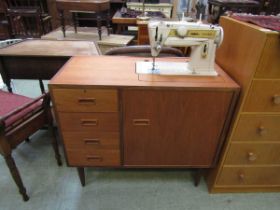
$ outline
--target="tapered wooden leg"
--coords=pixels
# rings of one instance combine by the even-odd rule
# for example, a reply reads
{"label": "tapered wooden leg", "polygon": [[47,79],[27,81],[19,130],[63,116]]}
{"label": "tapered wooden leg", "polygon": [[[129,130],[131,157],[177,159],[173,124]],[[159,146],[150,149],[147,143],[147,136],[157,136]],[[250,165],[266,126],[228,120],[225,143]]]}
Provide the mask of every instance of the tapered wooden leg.
{"label": "tapered wooden leg", "polygon": [[20,194],[21,194],[24,201],[28,201],[29,199],[28,195],[26,194],[26,190],[24,186],[18,170],[15,163],[13,158],[12,158],[11,154],[4,157],[7,165],[16,184],[17,184]]}
{"label": "tapered wooden leg", "polygon": [[85,185],[85,172],[83,167],[77,167],[77,169],[80,181],[82,186],[84,187]]}
{"label": "tapered wooden leg", "polygon": [[107,31],[109,37],[111,30],[110,20],[111,22],[110,10],[108,10],[107,15],[106,21],[107,23]]}
{"label": "tapered wooden leg", "polygon": [[197,169],[194,175],[194,184],[196,188],[199,184],[201,180],[202,174],[203,169]]}
{"label": "tapered wooden leg", "polygon": [[74,28],[75,33],[77,33],[77,29],[78,23],[77,13],[76,12],[72,12],[72,16]]}

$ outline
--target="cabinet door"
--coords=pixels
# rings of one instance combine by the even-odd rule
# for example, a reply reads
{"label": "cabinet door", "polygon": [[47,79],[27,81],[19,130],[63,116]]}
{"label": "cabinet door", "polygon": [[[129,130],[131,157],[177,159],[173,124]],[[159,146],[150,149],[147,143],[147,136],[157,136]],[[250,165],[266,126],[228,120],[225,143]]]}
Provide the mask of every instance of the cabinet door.
{"label": "cabinet door", "polygon": [[124,166],[156,166],[161,167],[184,166],[194,166],[209,167],[213,162],[218,146],[221,142],[220,136],[222,132],[225,120],[227,116],[232,96],[232,92],[206,91],[196,91],[142,90],[130,90],[122,91],[123,107],[123,128],[124,150]]}

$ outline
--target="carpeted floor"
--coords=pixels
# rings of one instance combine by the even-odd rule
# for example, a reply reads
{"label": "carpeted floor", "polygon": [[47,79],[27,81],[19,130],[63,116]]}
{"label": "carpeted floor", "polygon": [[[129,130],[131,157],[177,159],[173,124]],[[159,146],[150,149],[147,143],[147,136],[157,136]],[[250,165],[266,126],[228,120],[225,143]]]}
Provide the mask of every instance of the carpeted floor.
{"label": "carpeted floor", "polygon": [[[209,194],[206,186],[203,181],[198,187],[194,187],[190,172],[182,170],[150,170],[146,171],[140,170],[130,170],[86,169],[87,182],[85,188],[81,187],[77,174],[76,169],[67,167],[63,158],[64,163],[62,167],[57,166],[50,143],[50,137],[47,131],[41,130],[31,137],[31,142],[21,144],[13,154],[14,158],[19,169],[30,198],[28,202],[23,202],[5,164],[3,158],[0,158],[0,209],[3,210],[42,210],[83,210],[87,209],[98,210],[152,210],[156,209],[163,210],[254,210],[280,210],[280,193],[258,193],[236,194]],[[40,94],[38,83],[35,81],[18,80],[13,82],[13,86],[16,92],[29,96],[36,96]]]}

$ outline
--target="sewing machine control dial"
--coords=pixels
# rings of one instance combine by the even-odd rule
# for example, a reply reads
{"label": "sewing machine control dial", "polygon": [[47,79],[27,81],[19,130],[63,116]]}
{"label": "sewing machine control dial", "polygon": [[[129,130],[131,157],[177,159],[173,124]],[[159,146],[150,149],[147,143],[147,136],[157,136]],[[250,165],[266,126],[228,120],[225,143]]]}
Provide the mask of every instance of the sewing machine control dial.
{"label": "sewing machine control dial", "polygon": [[183,26],[179,26],[177,29],[177,32],[178,36],[183,37],[185,37],[187,33],[187,29],[188,30],[186,26],[182,25]]}

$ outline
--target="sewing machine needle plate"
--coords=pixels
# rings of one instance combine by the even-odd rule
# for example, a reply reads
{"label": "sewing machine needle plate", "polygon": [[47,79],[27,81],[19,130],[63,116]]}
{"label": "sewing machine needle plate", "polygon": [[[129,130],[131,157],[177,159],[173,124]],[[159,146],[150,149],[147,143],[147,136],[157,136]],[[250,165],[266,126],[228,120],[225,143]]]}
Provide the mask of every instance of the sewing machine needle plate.
{"label": "sewing machine needle plate", "polygon": [[136,73],[139,74],[146,74],[167,75],[175,75],[196,76],[217,76],[217,72],[215,70],[193,71],[189,69],[189,65],[188,62],[155,62],[155,66],[153,70],[153,62],[139,61],[137,62],[136,63]]}

